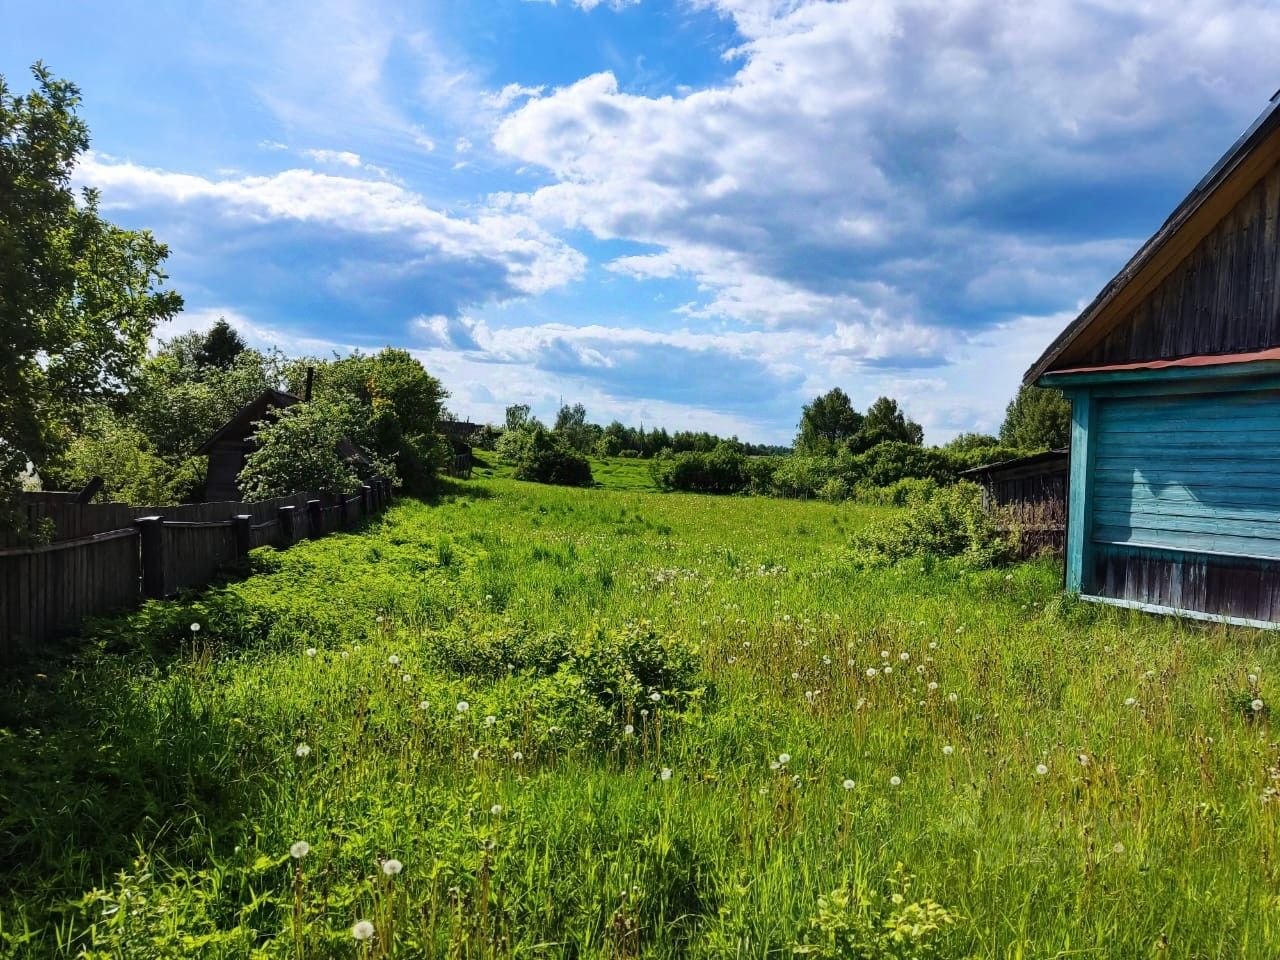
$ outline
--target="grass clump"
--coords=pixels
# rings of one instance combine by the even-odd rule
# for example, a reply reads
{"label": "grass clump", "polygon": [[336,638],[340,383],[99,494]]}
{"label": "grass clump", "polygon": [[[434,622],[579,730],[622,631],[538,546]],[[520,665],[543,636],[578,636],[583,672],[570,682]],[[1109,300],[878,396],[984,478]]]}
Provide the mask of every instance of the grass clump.
{"label": "grass clump", "polygon": [[[908,487],[902,497],[906,509],[858,532],[852,539],[854,560],[862,565],[891,564],[910,558],[937,559],[957,559],[966,565],[977,568],[994,566],[1011,559],[1013,546],[983,506],[983,491],[975,484],[959,483],[945,488],[919,482]],[[885,494],[892,502],[898,490]]]}

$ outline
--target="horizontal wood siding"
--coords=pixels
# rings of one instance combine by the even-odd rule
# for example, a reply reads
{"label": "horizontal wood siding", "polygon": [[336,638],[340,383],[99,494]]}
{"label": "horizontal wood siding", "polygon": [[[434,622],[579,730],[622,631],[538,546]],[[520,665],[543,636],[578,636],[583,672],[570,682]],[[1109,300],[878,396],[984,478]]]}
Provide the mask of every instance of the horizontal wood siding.
{"label": "horizontal wood siding", "polygon": [[1280,243],[1276,223],[1280,212],[1280,166],[1275,166],[1252,188],[1190,254],[1098,343],[1071,362],[1074,366],[1102,365],[1210,354],[1244,352],[1280,346]]}

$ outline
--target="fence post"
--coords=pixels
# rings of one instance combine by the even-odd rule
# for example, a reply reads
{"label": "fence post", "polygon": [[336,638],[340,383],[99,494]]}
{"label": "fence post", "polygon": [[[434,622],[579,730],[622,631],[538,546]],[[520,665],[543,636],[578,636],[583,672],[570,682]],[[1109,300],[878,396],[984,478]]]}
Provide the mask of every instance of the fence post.
{"label": "fence post", "polygon": [[348,522],[348,512],[346,498],[346,494],[340,491],[336,494],[338,513],[338,522],[340,527],[345,528]]}
{"label": "fence post", "polygon": [[141,564],[142,574],[142,589],[145,597],[159,599],[165,597],[165,557],[163,523],[163,516],[150,516],[136,519],[135,523],[140,533]]}
{"label": "fence post", "polygon": [[382,481],[384,492],[384,502],[386,506],[390,507],[393,497],[393,487],[390,479],[383,477]]}
{"label": "fence post", "polygon": [[278,507],[277,514],[278,520],[281,528],[284,541],[288,544],[294,543],[294,514],[296,507],[292,505]]}
{"label": "fence post", "polygon": [[366,517],[372,512],[373,504],[373,494],[371,486],[367,483],[361,485],[362,509],[362,516]]}
{"label": "fence post", "polygon": [[323,534],[323,516],[321,500],[317,499],[311,499],[306,502],[306,507],[308,518],[310,535],[312,539],[320,538]]}
{"label": "fence post", "polygon": [[235,515],[232,519],[237,557],[246,557],[251,548],[252,542],[251,522],[252,515]]}

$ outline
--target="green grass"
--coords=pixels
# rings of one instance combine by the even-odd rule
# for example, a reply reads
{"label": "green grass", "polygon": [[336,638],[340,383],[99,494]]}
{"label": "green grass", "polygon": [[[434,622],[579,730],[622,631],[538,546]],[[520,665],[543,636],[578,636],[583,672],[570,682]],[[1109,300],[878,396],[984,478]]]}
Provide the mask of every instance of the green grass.
{"label": "green grass", "polygon": [[[593,456],[588,458],[591,466],[593,478],[597,487],[617,490],[654,491],[658,489],[652,480],[649,460],[636,458],[604,457]],[[474,476],[478,479],[511,479],[513,470],[512,466],[499,460],[491,451],[475,451],[476,465]]]}
{"label": "green grass", "polygon": [[[470,481],[437,506],[404,501],[366,531],[256,555],[259,575],[193,600],[157,604],[96,629],[93,649],[78,660],[11,683],[0,708],[0,954],[17,957],[647,956],[792,957],[795,944],[836,944],[838,931],[878,943],[879,954],[816,949],[816,956],[918,956],[873,925],[939,914],[911,904],[933,899],[948,912],[934,943],[940,957],[1274,957],[1280,954],[1280,836],[1270,786],[1280,786],[1280,753],[1267,710],[1280,657],[1269,635],[1148,618],[1058,599],[1058,571],[1049,562],[975,573],[944,564],[859,571],[848,562],[849,533],[887,510],[850,505],[546,488],[499,479]],[[851,906],[831,899],[812,928],[822,895],[851,889]],[[912,878],[901,905],[880,896],[904,877]],[[377,935],[358,945],[350,930],[365,918]],[[391,878],[378,867],[388,857],[404,863]],[[311,851],[296,862],[288,851],[300,839]]]}

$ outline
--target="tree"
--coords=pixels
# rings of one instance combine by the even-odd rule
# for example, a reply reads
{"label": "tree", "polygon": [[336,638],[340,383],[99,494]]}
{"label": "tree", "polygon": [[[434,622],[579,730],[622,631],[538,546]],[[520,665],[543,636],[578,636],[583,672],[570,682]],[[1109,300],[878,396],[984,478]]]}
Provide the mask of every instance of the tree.
{"label": "tree", "polygon": [[169,251],[146,231],[125,231],[99,217],[97,192],[85,189],[78,198],[69,183],[78,158],[89,146],[87,126],[76,114],[81,98],[77,86],[56,78],[39,62],[32,69],[37,88],[25,96],[14,96],[0,76],[0,507],[11,498],[28,461],[39,469],[68,444],[88,402],[123,393],[133,380],[156,322],[170,318],[182,308],[178,294],[158,289],[167,278],[160,268]]}
{"label": "tree", "polygon": [[1000,430],[1000,440],[1007,445],[1028,450],[1040,450],[1062,448],[1069,444],[1071,424],[1071,404],[1059,390],[1023,385],[1006,409],[1006,416]]}
{"label": "tree", "polygon": [[571,406],[566,404],[562,405],[557,413],[554,431],[568,446],[580,453],[588,453],[594,446],[600,429],[587,422],[587,413],[583,404],[577,403]]}
{"label": "tree", "polygon": [[919,446],[923,444],[923,428],[917,423],[907,418],[896,400],[881,396],[869,407],[857,435],[855,452],[868,450],[880,443],[889,442],[900,442]]}
{"label": "tree", "polygon": [[527,404],[512,404],[505,409],[505,430],[518,430],[531,425],[535,422],[531,414],[531,407]]}
{"label": "tree", "polygon": [[843,390],[837,387],[804,406],[798,434],[795,444],[797,452],[813,455],[832,453],[836,447],[854,437],[862,426],[863,418],[853,407],[849,397]]}
{"label": "tree", "polygon": [[249,453],[238,479],[244,500],[264,500],[304,491],[312,492],[333,491],[349,493],[358,487],[359,478],[355,467],[343,459],[338,447],[354,426],[355,414],[349,406],[334,401],[315,400],[288,407],[258,424],[255,433],[255,449]]}
{"label": "tree", "polygon": [[498,456],[514,465],[514,476],[518,479],[543,483],[573,486],[587,486],[592,484],[593,478],[588,461],[566,445],[558,435],[547,431],[541,425],[507,431],[497,445]]}

